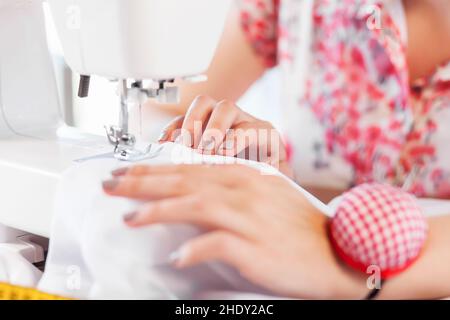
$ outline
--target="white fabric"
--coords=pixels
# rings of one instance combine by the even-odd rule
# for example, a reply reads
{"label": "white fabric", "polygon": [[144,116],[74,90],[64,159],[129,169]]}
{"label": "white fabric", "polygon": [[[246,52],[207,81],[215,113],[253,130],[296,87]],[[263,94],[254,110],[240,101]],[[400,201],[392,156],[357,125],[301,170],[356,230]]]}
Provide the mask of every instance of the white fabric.
{"label": "white fabric", "polygon": [[[234,270],[222,264],[210,263],[182,271],[171,267],[169,256],[186,241],[202,233],[198,228],[188,225],[160,225],[137,229],[130,229],[122,222],[123,215],[136,209],[139,202],[106,196],[101,187],[102,180],[108,179],[112,170],[129,163],[120,162],[114,159],[94,159],[75,166],[64,175],[57,195],[49,253],[45,272],[39,286],[40,290],[65,296],[93,299],[97,298],[152,299],[203,298],[217,296],[218,292],[226,292],[225,296],[233,297],[232,293],[246,293],[269,294],[263,290],[247,282]],[[190,149],[172,144],[165,144],[159,156],[142,162],[150,165],[173,163],[232,163],[237,159],[211,156],[203,156]],[[260,169],[262,174],[271,174],[276,173],[274,169],[266,165],[238,160]],[[327,207],[298,187],[300,192],[306,194],[317,207],[327,213]]]}
{"label": "white fabric", "polygon": [[27,260],[22,256],[16,252],[12,251],[7,248],[7,245],[1,244],[0,247],[0,282],[7,283],[19,286],[28,287],[35,287],[37,284],[42,274],[42,272],[35,267]]}

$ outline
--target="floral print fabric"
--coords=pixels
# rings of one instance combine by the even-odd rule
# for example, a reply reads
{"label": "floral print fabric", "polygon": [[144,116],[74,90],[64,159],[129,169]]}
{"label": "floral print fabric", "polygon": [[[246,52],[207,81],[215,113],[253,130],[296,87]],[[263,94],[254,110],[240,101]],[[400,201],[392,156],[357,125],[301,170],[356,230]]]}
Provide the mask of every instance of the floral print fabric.
{"label": "floral print fabric", "polygon": [[[302,43],[301,20],[306,18],[302,9],[306,0],[241,0],[241,20],[243,28],[253,47],[268,68],[279,64],[284,66],[292,89],[287,91],[289,104],[297,104],[288,109],[291,118],[296,111],[291,108],[307,108],[316,118],[323,132],[314,144],[314,150],[296,150],[296,142],[303,133],[292,129],[286,138],[292,153],[317,153],[314,167],[317,171],[327,166],[333,156],[344,160],[351,167],[351,176],[346,187],[371,181],[386,182],[403,187],[418,196],[450,198],[450,151],[445,150],[450,144],[450,100],[450,63],[439,68],[433,75],[410,86],[406,54],[406,44],[394,19],[385,7],[385,0],[314,0],[311,9],[309,40]],[[302,63],[302,59],[307,59],[307,71],[301,84],[293,73],[305,73],[296,67]],[[299,53],[298,46],[307,46],[309,58]],[[290,125],[295,126],[297,120],[290,118]],[[322,146],[326,151],[325,158],[322,152],[317,152]],[[296,91],[296,85],[305,87]]]}

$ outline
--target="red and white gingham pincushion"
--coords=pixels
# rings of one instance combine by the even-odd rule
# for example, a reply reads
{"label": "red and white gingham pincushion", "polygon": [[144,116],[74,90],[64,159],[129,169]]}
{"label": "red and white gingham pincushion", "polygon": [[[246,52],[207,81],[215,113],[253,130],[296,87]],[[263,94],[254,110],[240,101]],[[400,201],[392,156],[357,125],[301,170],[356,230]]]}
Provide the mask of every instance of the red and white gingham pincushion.
{"label": "red and white gingham pincushion", "polygon": [[384,279],[394,276],[409,267],[418,257],[426,239],[428,227],[425,219],[415,197],[397,188],[387,185],[373,183],[358,186],[343,195],[330,225],[330,231],[331,241],[336,252],[341,259],[352,267],[366,273],[368,266],[376,266],[380,268],[382,278]]}

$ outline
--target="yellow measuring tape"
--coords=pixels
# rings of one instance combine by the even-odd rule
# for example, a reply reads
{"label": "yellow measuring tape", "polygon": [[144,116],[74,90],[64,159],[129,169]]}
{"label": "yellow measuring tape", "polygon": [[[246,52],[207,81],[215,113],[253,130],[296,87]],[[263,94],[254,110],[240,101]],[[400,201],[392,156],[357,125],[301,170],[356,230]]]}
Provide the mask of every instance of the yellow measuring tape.
{"label": "yellow measuring tape", "polygon": [[0,300],[72,300],[70,299],[46,293],[40,291],[35,289],[17,286],[12,285],[4,283],[0,283]]}

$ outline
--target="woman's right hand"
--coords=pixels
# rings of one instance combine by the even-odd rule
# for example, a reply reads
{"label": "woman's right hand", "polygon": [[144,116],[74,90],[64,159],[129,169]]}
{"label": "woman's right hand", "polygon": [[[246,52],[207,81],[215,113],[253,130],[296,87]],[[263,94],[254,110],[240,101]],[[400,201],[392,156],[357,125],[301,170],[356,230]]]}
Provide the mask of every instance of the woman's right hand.
{"label": "woman's right hand", "polygon": [[225,100],[219,102],[208,96],[198,96],[193,102],[185,115],[174,119],[163,131],[158,142],[176,142],[195,149],[204,154],[213,154],[236,157],[267,163],[275,167],[288,176],[292,178],[293,174],[291,169],[287,162],[287,156],[286,149],[278,132],[269,122],[260,120],[243,111],[235,103]]}

